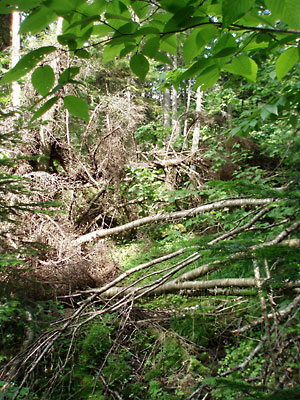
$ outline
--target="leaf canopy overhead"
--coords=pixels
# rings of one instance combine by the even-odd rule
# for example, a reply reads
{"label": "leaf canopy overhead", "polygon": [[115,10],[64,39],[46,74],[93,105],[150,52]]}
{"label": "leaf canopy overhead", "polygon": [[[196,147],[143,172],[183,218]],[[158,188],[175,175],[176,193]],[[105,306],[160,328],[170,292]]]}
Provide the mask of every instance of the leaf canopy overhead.
{"label": "leaf canopy overhead", "polygon": [[[0,12],[15,9],[29,13],[21,25],[21,33],[35,34],[43,30],[58,17],[63,17],[63,32],[58,37],[59,44],[79,58],[88,58],[90,46],[104,48],[103,61],[108,62],[115,58],[129,56],[131,69],[138,78],[144,80],[149,70],[150,59],[160,63],[173,65],[169,55],[175,55],[182,49],[185,62],[172,84],[178,85],[187,79],[195,79],[194,88],[200,86],[203,91],[217,82],[222,74],[230,73],[255,83],[259,70],[258,55],[277,53],[276,76],[280,81],[299,60],[300,14],[300,4],[298,0],[163,0],[156,2],[137,0],[116,0],[112,1],[100,0],[87,1],[83,0],[46,0],[38,2],[34,0],[16,0],[12,1],[2,0],[0,4]],[[1,84],[9,83],[20,78],[37,66],[45,54],[55,50],[54,47],[37,49],[24,56],[16,66],[2,77]],[[46,89],[42,88],[40,94],[46,93]],[[74,83],[71,78],[68,83]]]}

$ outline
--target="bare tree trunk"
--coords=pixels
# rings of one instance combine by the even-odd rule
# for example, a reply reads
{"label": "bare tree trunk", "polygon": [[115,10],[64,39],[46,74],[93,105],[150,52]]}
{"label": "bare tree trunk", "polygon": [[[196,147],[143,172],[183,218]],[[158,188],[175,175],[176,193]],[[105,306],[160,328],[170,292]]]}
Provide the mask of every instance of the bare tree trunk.
{"label": "bare tree trunk", "polygon": [[166,89],[163,94],[163,100],[162,98],[163,104],[163,124],[166,129],[169,129],[171,125],[171,120],[170,116],[171,104],[170,93],[170,89]]}
{"label": "bare tree trunk", "polygon": [[[19,32],[20,26],[20,13],[16,11],[15,10],[12,14],[12,18],[11,33],[12,37],[11,52],[11,66],[14,67],[18,62],[20,58],[20,50],[21,44]],[[13,107],[19,107],[21,103],[20,101],[21,89],[20,84],[16,81],[12,83],[12,94],[11,92],[12,103]]]}
{"label": "bare tree trunk", "polygon": [[198,149],[200,138],[200,114],[202,109],[202,105],[203,93],[200,88],[200,86],[198,86],[196,94],[197,94],[196,99],[196,113],[197,119],[196,124],[193,135],[192,146],[192,153],[195,153]]}
{"label": "bare tree trunk", "polygon": [[[191,88],[192,84],[190,79],[188,84],[187,91],[187,96],[186,107],[185,111],[187,115],[190,109],[191,97]],[[188,124],[188,119],[186,116],[184,123],[183,135],[186,141]]]}

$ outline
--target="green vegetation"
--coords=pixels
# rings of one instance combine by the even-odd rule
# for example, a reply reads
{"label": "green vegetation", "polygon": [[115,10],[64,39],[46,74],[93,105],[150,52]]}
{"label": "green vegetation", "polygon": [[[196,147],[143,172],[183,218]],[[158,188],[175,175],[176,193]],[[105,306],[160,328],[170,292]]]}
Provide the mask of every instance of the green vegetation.
{"label": "green vegetation", "polygon": [[77,399],[111,400],[274,399],[298,399],[300,394],[300,298],[299,203],[300,199],[299,70],[300,7],[297,0],[53,0],[0,0],[0,17],[3,28],[12,25],[10,42],[5,28],[0,29],[1,76],[0,83],[0,217],[0,399],[58,400]]}

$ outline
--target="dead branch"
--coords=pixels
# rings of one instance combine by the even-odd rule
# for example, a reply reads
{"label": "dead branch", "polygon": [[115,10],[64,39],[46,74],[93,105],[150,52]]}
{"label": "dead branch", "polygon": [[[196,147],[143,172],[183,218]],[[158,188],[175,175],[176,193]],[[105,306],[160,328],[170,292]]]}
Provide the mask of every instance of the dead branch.
{"label": "dead branch", "polygon": [[[191,291],[200,291],[208,289],[231,288],[237,287],[238,288],[256,288],[256,280],[253,278],[226,278],[222,279],[219,279],[203,281],[189,281],[183,282],[174,280],[164,285],[160,285],[157,289],[147,290],[147,294],[152,296],[165,294],[170,293],[182,292]],[[104,298],[110,298],[115,296],[126,295],[134,295],[137,291],[137,287],[128,287],[124,288],[120,287],[113,287],[106,292],[102,294]],[[281,287],[285,288],[296,287],[300,287],[300,282],[291,282]],[[138,290],[141,294],[146,295],[146,289],[141,287]],[[214,289],[211,293],[214,294]],[[263,284],[264,280],[261,280]]]}
{"label": "dead branch", "polygon": [[[297,306],[300,302],[300,295],[299,295],[295,297],[293,301],[286,306],[283,310],[277,312],[277,317],[280,321],[281,320],[288,316],[293,309],[297,307]],[[259,317],[250,323],[236,330],[232,331],[233,334],[237,335],[245,332],[264,322],[264,317]],[[272,319],[274,317],[273,313],[270,313],[266,315],[268,319]]]}
{"label": "dead branch", "polygon": [[275,200],[271,198],[261,199],[254,199],[247,198],[243,199],[237,199],[223,200],[216,202],[199,206],[188,210],[184,210],[171,213],[157,214],[157,215],[145,217],[120,226],[108,229],[101,229],[81,236],[74,241],[74,245],[80,245],[87,242],[100,239],[108,236],[115,235],[140,226],[160,221],[166,221],[181,218],[186,218],[214,210],[221,209],[228,207],[233,207],[254,206],[265,205],[270,203]]}

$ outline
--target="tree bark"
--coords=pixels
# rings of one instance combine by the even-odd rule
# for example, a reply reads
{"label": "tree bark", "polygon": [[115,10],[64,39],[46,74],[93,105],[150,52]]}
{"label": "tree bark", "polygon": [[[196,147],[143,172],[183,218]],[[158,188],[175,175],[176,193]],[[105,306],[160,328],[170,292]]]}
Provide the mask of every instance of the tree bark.
{"label": "tree bark", "polygon": [[245,198],[247,199],[242,199],[222,200],[218,202],[204,205],[191,209],[169,213],[159,214],[142,218],[120,226],[108,229],[102,229],[83,235],[72,242],[76,245],[80,245],[89,241],[96,240],[113,235],[115,235],[140,226],[160,221],[164,221],[181,218],[186,218],[214,210],[221,209],[228,207],[254,206],[261,205],[265,205],[270,203],[274,200],[270,198],[262,199],[253,199]]}
{"label": "tree bark", "polygon": [[[11,33],[12,37],[11,54],[11,67],[13,68],[18,62],[20,58],[20,52],[21,44],[19,32],[20,26],[20,13],[15,10],[12,14],[12,18]],[[19,107],[21,104],[21,89],[20,85],[17,81],[13,81],[11,86],[12,90],[11,94],[12,102],[13,107]]]}
{"label": "tree bark", "polygon": [[203,93],[200,88],[200,85],[197,89],[196,96],[196,111],[197,119],[193,135],[192,144],[192,149],[191,147],[192,153],[198,152],[197,151],[199,146],[200,136],[200,114],[202,109],[202,105]]}

